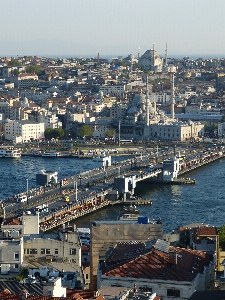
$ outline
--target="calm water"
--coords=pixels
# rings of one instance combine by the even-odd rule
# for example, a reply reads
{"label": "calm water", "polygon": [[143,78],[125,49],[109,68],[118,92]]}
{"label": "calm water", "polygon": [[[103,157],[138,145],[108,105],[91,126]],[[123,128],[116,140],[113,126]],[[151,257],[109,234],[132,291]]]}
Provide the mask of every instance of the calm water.
{"label": "calm water", "polygon": [[[137,194],[153,201],[152,206],[139,206],[140,213],[152,219],[162,218],[164,232],[169,232],[178,226],[198,222],[207,223],[211,225],[220,226],[225,223],[225,190],[224,186],[225,180],[225,159],[222,159],[189,173],[186,176],[196,179],[196,185],[170,185],[154,184],[150,185],[142,184],[138,186],[136,190]],[[26,190],[26,179],[29,178],[29,188],[36,187],[36,173],[39,173],[41,169],[59,171],[59,178],[68,177],[78,173],[95,167],[96,165],[91,160],[84,160],[64,158],[56,159],[36,157],[24,157],[18,160],[0,159],[0,199],[19,193]],[[120,210],[120,206],[116,206],[106,208],[81,219],[75,221],[76,226],[90,226],[90,221],[97,220],[115,220]],[[121,161],[126,158],[120,158]]]}

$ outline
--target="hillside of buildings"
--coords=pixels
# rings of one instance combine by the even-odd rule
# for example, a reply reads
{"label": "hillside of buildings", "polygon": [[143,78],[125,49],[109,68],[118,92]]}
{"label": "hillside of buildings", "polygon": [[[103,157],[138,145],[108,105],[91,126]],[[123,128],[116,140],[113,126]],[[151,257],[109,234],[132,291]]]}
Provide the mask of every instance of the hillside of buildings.
{"label": "hillside of buildings", "polygon": [[16,143],[33,141],[51,137],[58,138],[65,137],[70,139],[92,137],[96,139],[119,139],[154,140],[179,141],[200,139],[205,136],[223,138],[225,131],[224,119],[225,97],[225,59],[203,59],[191,60],[187,57],[180,59],[166,57],[162,58],[153,47],[142,55],[113,58],[111,62],[99,57],[95,59],[74,58],[54,59],[43,57],[34,57],[0,58],[0,139]]}

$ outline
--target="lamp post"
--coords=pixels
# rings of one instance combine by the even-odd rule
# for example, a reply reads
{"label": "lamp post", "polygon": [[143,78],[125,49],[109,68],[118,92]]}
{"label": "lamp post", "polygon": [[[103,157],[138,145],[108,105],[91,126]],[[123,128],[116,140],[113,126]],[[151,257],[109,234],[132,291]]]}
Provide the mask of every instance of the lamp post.
{"label": "lamp post", "polygon": [[27,206],[28,204],[28,190],[29,192],[28,185],[28,179],[26,179],[27,185],[26,183],[26,187],[27,201]]}
{"label": "lamp post", "polygon": [[118,141],[118,145],[120,148],[120,135],[121,125],[121,121],[119,119],[119,130]]}
{"label": "lamp post", "polygon": [[74,181],[75,197],[76,203],[77,201],[77,180],[76,182]]}

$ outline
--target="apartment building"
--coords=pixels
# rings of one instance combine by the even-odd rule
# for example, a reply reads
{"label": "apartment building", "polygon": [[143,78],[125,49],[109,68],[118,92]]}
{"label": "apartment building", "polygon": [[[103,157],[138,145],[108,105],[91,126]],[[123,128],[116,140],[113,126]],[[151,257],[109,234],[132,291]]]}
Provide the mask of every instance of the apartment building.
{"label": "apartment building", "polygon": [[16,88],[21,88],[28,89],[32,87],[37,87],[38,85],[38,76],[36,74],[22,73],[17,76],[14,76],[13,79],[14,83]]}
{"label": "apartment building", "polygon": [[18,137],[23,142],[32,140],[37,139],[44,138],[45,124],[46,123],[38,123],[32,122],[28,120],[21,120],[17,121],[13,120],[8,120],[5,124],[5,139],[8,140],[15,141]]}

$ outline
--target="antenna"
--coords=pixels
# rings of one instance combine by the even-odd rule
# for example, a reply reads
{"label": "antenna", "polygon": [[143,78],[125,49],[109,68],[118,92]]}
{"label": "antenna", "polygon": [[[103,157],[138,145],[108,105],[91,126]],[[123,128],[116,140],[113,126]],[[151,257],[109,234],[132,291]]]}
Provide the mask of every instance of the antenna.
{"label": "antenna", "polygon": [[138,61],[139,63],[140,55],[140,46],[138,49]]}

